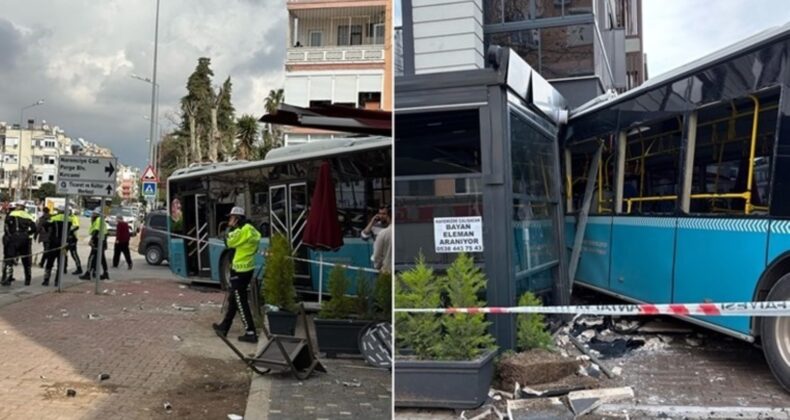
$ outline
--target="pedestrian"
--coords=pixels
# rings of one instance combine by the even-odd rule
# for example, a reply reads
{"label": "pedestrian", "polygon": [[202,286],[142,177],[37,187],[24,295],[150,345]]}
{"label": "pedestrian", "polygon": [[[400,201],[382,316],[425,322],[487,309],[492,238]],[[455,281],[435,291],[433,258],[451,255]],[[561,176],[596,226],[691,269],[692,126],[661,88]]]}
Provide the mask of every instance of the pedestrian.
{"label": "pedestrian", "polygon": [[4,245],[4,255],[2,279],[0,281],[0,285],[9,286],[14,280],[14,260],[20,257],[24,268],[25,286],[29,285],[31,280],[31,264],[32,242],[31,237],[35,232],[36,226],[34,217],[26,211],[24,202],[20,202],[15,203],[15,209],[6,217],[5,224],[5,234],[3,239]]}
{"label": "pedestrian", "polygon": [[[78,278],[85,280],[90,280],[93,275],[97,273],[99,260],[100,258],[103,272],[100,278],[102,280],[108,280],[109,278],[107,263],[105,253],[107,246],[107,233],[108,229],[106,223],[102,223],[101,214],[102,209],[99,207],[92,212],[91,221],[91,225],[89,229],[91,251],[90,252],[86,270],[84,274]],[[98,250],[100,231],[104,237],[102,244],[102,252],[100,257],[98,254]]]}
{"label": "pedestrian", "polygon": [[[67,237],[67,249],[76,266],[76,270],[70,274],[75,275],[79,275],[83,273],[81,265],[81,260],[78,254],[77,246],[78,244],[78,233],[80,225],[79,216],[70,211],[69,221],[70,225]],[[64,274],[68,273],[68,259],[66,255],[64,255]]]}
{"label": "pedestrian", "polygon": [[133,266],[129,248],[129,243],[131,235],[131,228],[121,215],[117,216],[116,233],[113,257],[113,268],[117,268],[122,253],[124,257],[130,271]]}
{"label": "pedestrian", "polygon": [[226,336],[231,326],[236,313],[240,311],[241,320],[245,330],[245,334],[237,338],[241,342],[258,343],[257,333],[247,297],[247,290],[253,275],[254,267],[254,258],[257,252],[261,236],[259,231],[246,219],[244,209],[240,207],[233,207],[229,215],[228,230],[225,242],[226,247],[235,250],[231,266],[229,297],[229,302],[227,311],[222,322],[218,324],[212,324],[213,328],[218,335]]}
{"label": "pedestrian", "polygon": [[38,264],[40,268],[44,268],[46,258],[45,258],[49,243],[49,234],[47,228],[50,221],[50,209],[44,206],[38,219],[36,225],[36,232],[33,239],[42,244],[43,248],[43,255],[42,253]]}
{"label": "pedestrian", "polygon": [[49,241],[46,247],[45,260],[45,272],[42,286],[48,286],[50,282],[53,265],[55,269],[55,277],[54,286],[58,286],[60,281],[61,275],[59,270],[60,258],[66,258],[65,252],[62,248],[63,223],[67,223],[66,229],[70,231],[70,218],[65,214],[65,210],[63,206],[57,206],[57,214],[50,217],[47,224],[48,238]]}
{"label": "pedestrian", "polygon": [[392,235],[391,212],[390,207],[386,207],[386,211],[382,214],[378,214],[382,219],[382,223],[386,224],[386,227],[379,232],[374,242],[372,259],[374,267],[382,272],[391,273],[392,261],[391,241]]}
{"label": "pedestrian", "polygon": [[389,222],[388,221],[389,207],[385,206],[381,206],[378,211],[377,214],[372,217],[366,227],[361,231],[360,235],[363,240],[375,239],[379,232],[388,226]]}

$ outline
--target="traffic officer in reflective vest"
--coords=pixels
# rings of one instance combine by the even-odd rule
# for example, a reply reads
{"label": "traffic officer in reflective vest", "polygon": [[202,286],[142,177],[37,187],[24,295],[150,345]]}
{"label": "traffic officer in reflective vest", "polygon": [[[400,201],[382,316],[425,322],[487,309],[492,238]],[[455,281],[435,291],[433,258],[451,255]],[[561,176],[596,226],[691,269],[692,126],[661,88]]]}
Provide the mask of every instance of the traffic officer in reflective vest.
{"label": "traffic officer in reflective vest", "polygon": [[[79,217],[72,212],[70,212],[69,219],[70,226],[67,238],[67,249],[76,265],[76,270],[70,274],[75,275],[79,275],[83,273],[81,265],[81,261],[77,251],[79,225],[80,227]],[[68,269],[68,259],[64,254],[64,274],[66,274]]]}
{"label": "traffic officer in reflective vest", "polygon": [[65,215],[63,206],[57,206],[58,213],[51,217],[47,226],[49,242],[47,248],[47,252],[45,255],[45,275],[41,286],[48,286],[50,281],[53,267],[54,265],[56,273],[54,285],[58,287],[61,275],[58,269],[59,265],[59,261],[61,257],[65,258],[65,254],[64,250],[60,248],[62,244],[63,223],[67,223],[67,230],[71,229],[69,218]]}
{"label": "traffic officer in reflective vest", "polygon": [[0,280],[0,284],[7,286],[14,282],[14,259],[21,258],[24,271],[25,281],[25,285],[29,285],[31,280],[32,244],[31,235],[36,231],[35,218],[26,211],[24,202],[17,202],[15,205],[16,209],[11,212],[6,218],[5,225],[5,234],[3,239],[4,249],[4,255],[2,279]]}
{"label": "traffic officer in reflective vest", "polygon": [[211,324],[215,331],[222,336],[226,336],[236,314],[240,310],[241,321],[245,329],[245,334],[239,337],[239,341],[257,343],[258,338],[248,300],[248,288],[254,272],[254,258],[257,252],[261,236],[259,231],[246,219],[244,209],[240,207],[233,207],[231,211],[228,225],[231,230],[227,234],[225,243],[228,248],[234,250],[230,276],[229,302],[227,311],[222,322],[218,324]]}
{"label": "traffic officer in reflective vest", "polygon": [[99,279],[105,280],[109,279],[108,267],[105,255],[107,247],[107,227],[106,223],[102,223],[102,219],[100,217],[102,209],[99,207],[93,211],[89,231],[91,237],[90,242],[91,250],[87,265],[87,269],[83,275],[78,278],[84,280],[90,280],[93,274],[97,272],[98,268],[98,255],[99,233],[101,228],[104,239],[102,245],[102,250],[101,261],[103,272]]}

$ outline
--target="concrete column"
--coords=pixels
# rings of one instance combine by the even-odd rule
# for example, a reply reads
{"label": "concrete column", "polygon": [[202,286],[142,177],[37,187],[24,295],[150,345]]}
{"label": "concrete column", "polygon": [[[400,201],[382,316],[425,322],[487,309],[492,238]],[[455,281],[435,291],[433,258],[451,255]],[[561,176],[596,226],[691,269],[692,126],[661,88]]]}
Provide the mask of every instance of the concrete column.
{"label": "concrete column", "polygon": [[414,41],[414,65],[416,74],[421,74],[484,68],[483,18],[482,0],[412,0],[413,37]]}

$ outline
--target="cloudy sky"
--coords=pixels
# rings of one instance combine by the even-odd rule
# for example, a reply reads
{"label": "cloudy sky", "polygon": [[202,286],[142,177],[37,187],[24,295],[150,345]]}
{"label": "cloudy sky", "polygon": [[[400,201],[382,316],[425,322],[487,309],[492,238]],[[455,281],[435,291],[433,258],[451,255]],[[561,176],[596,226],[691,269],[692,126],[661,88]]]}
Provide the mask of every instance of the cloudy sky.
{"label": "cloudy sky", "polygon": [[660,74],[768,28],[790,22],[790,6],[786,0],[643,0],[644,49],[648,57],[648,74],[652,77]]}
{"label": "cloudy sky", "polygon": [[[146,164],[149,123],[142,117],[150,113],[151,85],[129,78],[134,73],[147,77],[152,74],[155,0],[0,0],[0,120],[16,124],[22,107],[44,97],[45,105],[26,110],[25,117],[60,126],[72,137],[81,137],[112,149],[122,162],[142,166]],[[177,109],[179,100],[185,93],[186,80],[201,56],[211,57],[216,85],[230,75],[233,82],[233,101],[238,114],[249,113],[259,116],[263,114],[263,100],[269,89],[282,87],[287,26],[286,0],[161,0],[158,79],[161,88],[160,115]],[[169,125],[163,117],[162,125]]]}

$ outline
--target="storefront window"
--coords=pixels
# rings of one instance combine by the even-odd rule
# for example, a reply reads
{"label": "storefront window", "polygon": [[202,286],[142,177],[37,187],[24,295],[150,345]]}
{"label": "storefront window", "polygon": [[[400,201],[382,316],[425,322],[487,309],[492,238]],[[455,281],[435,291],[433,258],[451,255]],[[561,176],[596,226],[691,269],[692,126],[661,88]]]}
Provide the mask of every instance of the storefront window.
{"label": "storefront window", "polygon": [[556,232],[558,197],[555,175],[557,158],[555,150],[554,139],[530,123],[528,119],[518,111],[510,110],[510,125],[513,190],[513,209],[512,213],[515,275],[519,295],[527,290],[540,291],[551,287],[555,276],[559,252]]}
{"label": "storefront window", "polygon": [[[455,253],[435,253],[434,232],[434,219],[440,217],[465,217],[482,215],[480,140],[479,111],[475,109],[444,112],[399,114],[396,123],[396,145],[398,153],[395,170],[395,233],[398,239],[395,244],[396,265],[411,265],[421,252],[428,263],[440,267],[453,261]],[[482,261],[483,253],[473,253],[475,260]]]}

